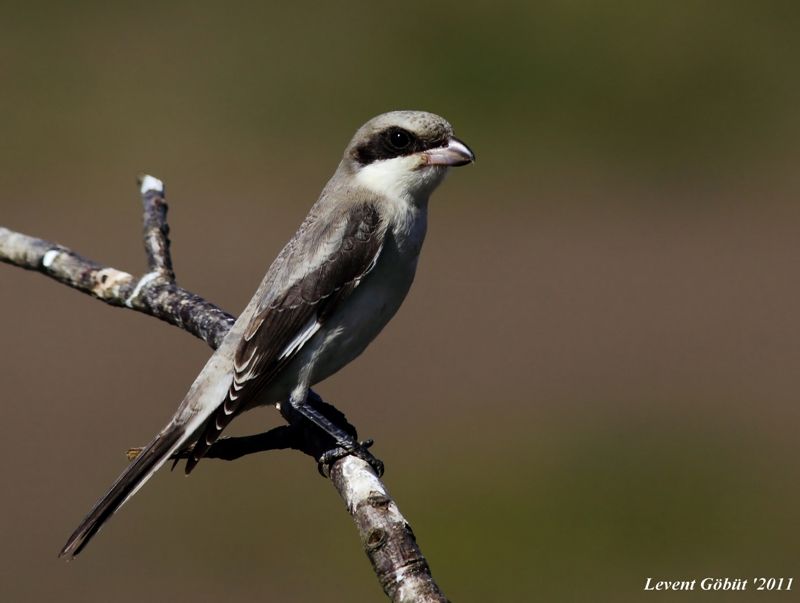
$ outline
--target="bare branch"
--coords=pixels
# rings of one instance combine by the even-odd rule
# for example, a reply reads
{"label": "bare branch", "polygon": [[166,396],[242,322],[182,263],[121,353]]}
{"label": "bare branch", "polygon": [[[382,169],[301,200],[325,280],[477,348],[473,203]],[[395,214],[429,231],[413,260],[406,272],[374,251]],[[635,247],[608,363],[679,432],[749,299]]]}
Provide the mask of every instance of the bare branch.
{"label": "bare branch", "polygon": [[[168,253],[169,242],[166,238],[166,205],[161,196],[143,195],[145,219],[157,217],[163,224],[151,220],[152,227],[145,231],[145,239],[159,239],[148,234],[155,231],[163,234],[163,243],[146,244],[150,267],[156,266],[156,270],[149,272],[138,278],[118,269],[97,264],[60,245],[12,231],[0,226],[0,261],[27,269],[40,272],[68,286],[92,296],[113,306],[130,308],[168,322],[200,338],[214,348],[218,346],[236,319],[210,302],[176,285]],[[160,267],[168,267],[168,272],[162,272]]]}
{"label": "bare branch", "polygon": [[344,501],[357,527],[365,551],[370,559],[377,577],[384,591],[391,600],[397,603],[444,603],[448,601],[433,579],[427,562],[417,544],[410,525],[402,515],[383,483],[364,460],[349,455],[336,463],[331,469],[331,480]]}
{"label": "bare branch", "polygon": [[175,279],[170,252],[169,227],[166,219],[168,207],[164,197],[165,189],[161,181],[151,176],[144,175],[138,178],[144,211],[143,224],[144,230],[143,235],[146,254],[150,273],[157,273],[167,281],[174,283]]}
{"label": "bare branch", "polygon": [[[151,176],[141,176],[140,187],[144,211],[144,241],[149,271],[140,277],[84,258],[66,247],[0,227],[0,261],[29,270],[36,271],[111,305],[135,310],[170,323],[200,338],[213,348],[217,348],[235,321],[233,316],[197,295],[176,285],[169,249],[167,214],[163,182]],[[396,603],[431,603],[448,601],[432,578],[429,567],[416,543],[412,530],[383,484],[367,462],[353,456],[348,456],[335,462],[330,471],[330,479],[344,501],[358,529],[364,549],[387,596]],[[248,438],[226,438],[210,449],[208,456],[232,460],[251,453],[286,447],[296,448],[314,457],[320,446],[308,429],[293,424]]]}

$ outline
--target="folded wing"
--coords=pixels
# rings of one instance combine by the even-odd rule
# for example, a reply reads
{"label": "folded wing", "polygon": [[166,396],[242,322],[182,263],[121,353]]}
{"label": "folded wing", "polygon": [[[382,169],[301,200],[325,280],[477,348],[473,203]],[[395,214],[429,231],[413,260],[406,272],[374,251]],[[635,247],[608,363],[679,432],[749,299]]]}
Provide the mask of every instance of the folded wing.
{"label": "folded wing", "polygon": [[203,427],[187,461],[186,472],[190,472],[235,416],[247,407],[247,403],[253,400],[314,335],[338,306],[350,295],[375,264],[380,253],[386,228],[375,206],[369,203],[361,203],[353,206],[337,220],[327,221],[321,233],[302,229],[284,251],[283,264],[294,268],[293,277],[279,293],[271,292],[253,314],[235,354],[233,380],[224,400]]}

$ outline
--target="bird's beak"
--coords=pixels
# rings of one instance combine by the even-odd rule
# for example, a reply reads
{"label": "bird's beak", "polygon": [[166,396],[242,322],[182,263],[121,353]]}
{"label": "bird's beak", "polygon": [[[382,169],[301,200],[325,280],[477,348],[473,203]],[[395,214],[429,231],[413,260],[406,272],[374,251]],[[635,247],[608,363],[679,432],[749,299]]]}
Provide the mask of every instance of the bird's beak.
{"label": "bird's beak", "polygon": [[428,150],[423,152],[426,165],[458,166],[462,166],[471,163],[475,161],[475,155],[466,144],[454,137],[450,137],[446,145]]}

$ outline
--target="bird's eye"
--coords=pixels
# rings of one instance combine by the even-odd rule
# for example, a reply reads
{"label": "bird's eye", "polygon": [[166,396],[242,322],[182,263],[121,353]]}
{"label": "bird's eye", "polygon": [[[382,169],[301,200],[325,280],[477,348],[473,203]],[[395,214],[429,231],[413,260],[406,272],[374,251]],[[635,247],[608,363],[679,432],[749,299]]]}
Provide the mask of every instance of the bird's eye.
{"label": "bird's eye", "polygon": [[408,149],[411,145],[413,141],[413,136],[405,130],[398,128],[393,128],[387,132],[386,137],[388,143],[391,148],[397,151],[403,151]]}

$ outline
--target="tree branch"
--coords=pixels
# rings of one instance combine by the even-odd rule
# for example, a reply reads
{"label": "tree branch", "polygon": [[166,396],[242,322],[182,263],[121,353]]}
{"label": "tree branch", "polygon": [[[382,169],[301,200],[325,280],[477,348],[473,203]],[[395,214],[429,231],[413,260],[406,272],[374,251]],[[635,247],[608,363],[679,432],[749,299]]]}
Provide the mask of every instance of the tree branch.
{"label": "tree branch", "polygon": [[[0,261],[26,269],[36,271],[111,305],[135,310],[177,326],[216,348],[234,323],[234,317],[201,297],[176,285],[169,249],[167,214],[163,183],[152,176],[144,176],[139,180],[144,212],[144,243],[149,271],[140,277],[84,258],[66,247],[0,227]],[[358,529],[362,545],[387,596],[397,603],[448,601],[432,578],[429,567],[416,542],[412,530],[384,485],[368,463],[353,456],[347,456],[334,463],[330,470],[330,480],[341,496]],[[221,440],[208,452],[210,457],[232,460],[246,454],[279,448],[297,448],[312,456],[318,451],[319,443],[309,429],[290,420],[290,424],[248,438],[228,438]],[[319,403],[331,409],[325,412],[340,412],[313,394]]]}
{"label": "tree branch", "polygon": [[143,226],[144,244],[150,273],[157,273],[169,282],[174,282],[175,278],[170,252],[169,227],[166,219],[168,208],[164,197],[165,187],[161,181],[151,176],[143,175],[136,180],[139,184],[144,209]]}

